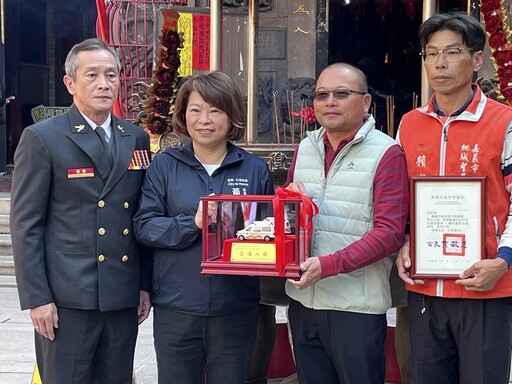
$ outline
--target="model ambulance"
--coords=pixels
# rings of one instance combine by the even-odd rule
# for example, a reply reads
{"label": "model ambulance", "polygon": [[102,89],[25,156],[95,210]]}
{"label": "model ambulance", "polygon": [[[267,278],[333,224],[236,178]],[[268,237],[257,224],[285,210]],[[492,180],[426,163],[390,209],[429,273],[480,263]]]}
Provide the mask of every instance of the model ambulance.
{"label": "model ambulance", "polygon": [[[260,221],[255,221],[243,229],[236,232],[237,239],[242,241],[247,240],[252,240],[252,239],[269,241],[275,239],[275,232],[274,217],[267,217]],[[285,233],[289,234],[291,231],[289,220],[285,218]]]}

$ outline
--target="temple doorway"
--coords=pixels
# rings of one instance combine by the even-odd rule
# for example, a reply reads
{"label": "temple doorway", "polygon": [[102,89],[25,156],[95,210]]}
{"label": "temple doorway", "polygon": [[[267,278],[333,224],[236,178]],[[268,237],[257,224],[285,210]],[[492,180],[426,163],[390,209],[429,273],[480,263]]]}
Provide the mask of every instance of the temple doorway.
{"label": "temple doorway", "polygon": [[[422,0],[329,0],[329,48],[328,63],[343,61],[358,66],[366,73],[373,100],[372,109],[377,121],[377,127],[394,137],[402,115],[421,103],[421,62],[418,30],[422,20]],[[448,0],[439,2],[439,12],[446,12],[452,10],[465,10],[467,6],[465,0]]]}

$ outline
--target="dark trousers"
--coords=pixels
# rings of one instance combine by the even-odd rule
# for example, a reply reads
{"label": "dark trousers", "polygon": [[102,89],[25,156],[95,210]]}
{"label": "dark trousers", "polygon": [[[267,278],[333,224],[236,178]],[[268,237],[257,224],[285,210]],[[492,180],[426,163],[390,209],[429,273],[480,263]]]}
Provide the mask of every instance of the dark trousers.
{"label": "dark trousers", "polygon": [[384,348],[387,325],[385,314],[379,315],[329,310],[318,310],[308,309],[298,302],[291,299],[288,315],[290,323],[299,384],[336,384],[340,383],[349,384],[383,384],[385,379],[385,369]]}
{"label": "dark trousers", "polygon": [[448,299],[421,295],[410,291],[408,299],[411,350],[412,356],[413,384],[429,384],[433,383],[454,384],[505,384],[509,382],[512,343],[511,332],[511,298],[491,299]]}
{"label": "dark trousers", "polygon": [[408,310],[407,306],[396,308],[396,324],[394,337],[396,356],[398,362],[402,384],[412,384],[412,372],[411,361],[410,340],[409,327]]}
{"label": "dark trousers", "polygon": [[154,307],[154,340],[157,362],[159,384],[177,383],[184,384],[200,384],[204,382],[204,372],[207,384],[244,384],[248,374],[253,349],[255,344],[258,318],[257,308],[250,312],[221,316],[202,316],[187,314]]}
{"label": "dark trousers", "polygon": [[36,357],[41,379],[43,384],[87,384],[91,383],[106,384],[130,384],[132,380],[134,354],[138,328],[136,308],[107,312],[58,308],[59,328],[55,330],[55,339],[51,341],[35,333]]}
{"label": "dark trousers", "polygon": [[253,351],[249,374],[247,380],[247,384],[267,384],[267,375],[269,367],[276,334],[276,324],[275,320],[276,310],[275,306],[260,304],[259,303],[257,337],[255,347]]}

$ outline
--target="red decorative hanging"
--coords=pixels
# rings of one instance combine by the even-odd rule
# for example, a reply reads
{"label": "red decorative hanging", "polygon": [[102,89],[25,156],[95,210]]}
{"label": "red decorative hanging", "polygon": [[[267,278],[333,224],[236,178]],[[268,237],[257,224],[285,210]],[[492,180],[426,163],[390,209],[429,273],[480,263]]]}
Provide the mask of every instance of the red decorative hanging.
{"label": "red decorative hanging", "polygon": [[365,8],[366,4],[365,0],[354,0],[350,1],[350,13],[352,17],[356,22],[360,20],[360,18],[364,16],[365,12]]}
{"label": "red decorative hanging", "polygon": [[188,0],[174,0],[176,1],[171,1],[171,5],[178,6],[188,6]]}
{"label": "red decorative hanging", "polygon": [[415,17],[419,10],[420,2],[417,0],[402,0],[402,4],[405,9],[405,12],[407,16],[411,19]]}
{"label": "red decorative hanging", "polygon": [[497,0],[482,0],[480,4],[480,12],[483,17],[486,29],[489,36],[489,44],[491,49],[493,62],[496,69],[496,76],[499,81],[499,92],[502,98],[506,99],[508,104],[512,106],[512,47],[509,41],[510,36],[512,33],[506,21],[506,11],[503,6],[503,1]]}
{"label": "red decorative hanging", "polygon": [[392,8],[393,0],[375,0],[377,15],[380,17],[381,21],[385,21],[392,11]]}

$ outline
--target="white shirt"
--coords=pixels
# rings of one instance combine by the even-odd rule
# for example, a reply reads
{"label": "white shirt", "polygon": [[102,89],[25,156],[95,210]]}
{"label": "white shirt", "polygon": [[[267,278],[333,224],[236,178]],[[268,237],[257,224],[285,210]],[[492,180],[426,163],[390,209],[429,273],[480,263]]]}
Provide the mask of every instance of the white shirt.
{"label": "white shirt", "polygon": [[[109,114],[106,120],[100,125],[104,130],[106,134],[106,141],[109,142],[112,133],[111,122],[112,121],[111,114]],[[80,112],[86,121],[91,127],[94,131],[96,129],[97,125],[90,119],[82,113]]]}

